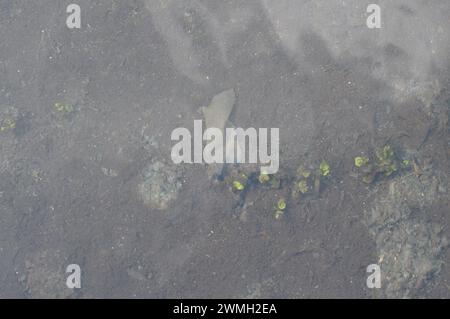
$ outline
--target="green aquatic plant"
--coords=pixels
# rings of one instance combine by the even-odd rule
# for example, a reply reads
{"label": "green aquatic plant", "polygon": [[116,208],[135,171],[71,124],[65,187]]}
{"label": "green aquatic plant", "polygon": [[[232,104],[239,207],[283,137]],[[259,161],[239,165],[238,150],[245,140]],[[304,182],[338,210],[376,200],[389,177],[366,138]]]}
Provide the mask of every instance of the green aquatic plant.
{"label": "green aquatic plant", "polygon": [[297,183],[297,189],[300,193],[304,194],[308,192],[309,190],[309,188],[307,180],[302,180]]}
{"label": "green aquatic plant", "polygon": [[331,169],[329,164],[325,159],[318,165],[320,166],[313,169],[314,170],[305,169],[304,166],[300,166],[296,171],[296,175],[292,185],[292,189],[291,193],[293,198],[297,198],[301,195],[305,195],[311,193],[320,194],[320,190],[323,179],[331,175]]}
{"label": "green aquatic plant", "polygon": [[74,110],[73,106],[70,104],[66,103],[62,103],[56,102],[54,105],[55,112],[56,111],[62,113],[68,114],[73,112]]}
{"label": "green aquatic plant", "polygon": [[284,198],[280,198],[277,203],[275,209],[275,217],[276,219],[280,219],[284,216],[284,212],[285,212],[287,206],[286,201]]}
{"label": "green aquatic plant", "polygon": [[330,167],[327,161],[323,160],[320,165],[319,168],[319,172],[320,176],[326,177],[330,175],[331,171],[330,172]]}
{"label": "green aquatic plant", "polygon": [[376,155],[377,159],[380,163],[387,162],[391,161],[392,160],[394,156],[394,152],[391,146],[390,145],[386,145],[381,149],[376,150]]}
{"label": "green aquatic plant", "polygon": [[369,184],[373,183],[376,178],[380,176],[388,177],[399,171],[410,169],[412,165],[411,161],[407,159],[400,161],[396,155],[394,149],[390,145],[386,145],[381,148],[375,150],[375,157],[371,160],[367,157],[363,156],[359,157],[355,157],[354,162],[355,166],[358,170],[360,174],[362,179],[365,183]]}
{"label": "green aquatic plant", "polygon": [[281,179],[278,175],[274,174],[269,174],[264,170],[262,170],[257,178],[258,183],[262,185],[263,185],[267,188],[275,189],[279,189],[281,185]]}
{"label": "green aquatic plant", "polygon": [[370,161],[368,157],[362,156],[357,156],[359,157],[355,157],[354,162],[355,167],[359,169],[360,173],[361,173],[363,182],[367,184],[371,184],[373,181],[376,175],[373,165],[370,164]]}
{"label": "green aquatic plant", "polygon": [[260,174],[257,178],[258,182],[262,185],[267,188],[275,189],[279,189],[281,186],[281,179],[280,177],[276,175],[268,174],[264,171],[260,173]]}
{"label": "green aquatic plant", "polygon": [[241,182],[236,180],[235,182],[234,180],[232,184],[233,190],[239,191],[243,191],[245,188],[245,184],[244,184]]}
{"label": "green aquatic plant", "polygon": [[292,191],[292,195],[294,198],[298,198],[299,194],[304,194],[308,193],[309,189],[310,178],[312,174],[310,170],[306,170],[302,166],[297,169],[297,173],[296,177],[293,182]]}
{"label": "green aquatic plant", "polygon": [[247,187],[248,183],[248,176],[235,170],[235,171],[232,172],[228,178],[229,183],[231,183],[231,187],[232,191],[236,192],[240,192],[244,191]]}
{"label": "green aquatic plant", "polygon": [[407,159],[404,159],[401,163],[401,168],[404,169],[409,169],[411,166],[411,161]]}
{"label": "green aquatic plant", "polygon": [[277,205],[277,209],[283,211],[285,210],[287,205],[285,200],[286,199],[282,198],[278,200]]}
{"label": "green aquatic plant", "polygon": [[281,180],[278,176],[272,175],[270,181],[270,187],[273,189],[279,189],[281,186]]}
{"label": "green aquatic plant", "polygon": [[302,167],[304,166],[300,166],[297,170],[297,177],[301,178],[305,178],[306,179],[310,177],[311,173],[311,171],[304,168]]}
{"label": "green aquatic plant", "polygon": [[364,167],[362,166],[367,166],[369,163],[369,159],[367,157],[363,156],[362,157],[358,156],[359,157],[355,157],[354,161],[354,165],[359,168]]}
{"label": "green aquatic plant", "polygon": [[258,180],[261,184],[265,184],[269,182],[271,179],[270,175],[269,175],[265,173],[261,173],[258,178]]}
{"label": "green aquatic plant", "polygon": [[5,132],[9,130],[14,129],[16,126],[16,122],[11,118],[7,118],[3,120],[0,126],[0,132]]}
{"label": "green aquatic plant", "polygon": [[385,176],[389,176],[393,174],[393,173],[397,171],[397,165],[394,152],[391,146],[387,145],[382,148],[377,150],[376,153],[376,168],[377,172],[384,174]]}
{"label": "green aquatic plant", "polygon": [[396,172],[397,170],[397,164],[393,163],[391,164],[384,169],[384,172],[385,176],[389,176]]}

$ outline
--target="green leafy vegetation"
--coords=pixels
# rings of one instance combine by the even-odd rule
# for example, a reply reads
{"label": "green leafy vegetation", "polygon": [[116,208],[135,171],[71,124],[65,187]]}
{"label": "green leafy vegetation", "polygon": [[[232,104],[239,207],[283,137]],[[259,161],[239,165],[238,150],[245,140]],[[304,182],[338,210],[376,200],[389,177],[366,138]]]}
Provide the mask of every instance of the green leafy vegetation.
{"label": "green leafy vegetation", "polygon": [[319,169],[320,173],[321,176],[325,177],[329,176],[331,172],[330,170],[330,166],[327,161],[323,160],[320,165]]}
{"label": "green leafy vegetation", "polygon": [[269,182],[271,178],[270,179],[270,175],[263,173],[261,173],[258,178],[258,179],[261,184],[265,184]]}
{"label": "green leafy vegetation", "polygon": [[369,159],[367,157],[363,156],[361,157],[355,157],[354,162],[356,167],[360,168],[361,167],[365,166],[369,164]]}
{"label": "green leafy vegetation", "polygon": [[296,174],[292,188],[292,196],[297,199],[300,195],[304,196],[308,194],[320,194],[321,187],[322,183],[322,179],[328,178],[331,174],[331,168],[329,164],[325,159],[320,163],[318,168],[307,169],[303,166],[301,166],[297,169]]}
{"label": "green leafy vegetation", "polygon": [[285,200],[286,199],[283,198],[279,199],[279,200],[277,204],[277,209],[280,210],[284,211],[285,210],[287,205]]}
{"label": "green leafy vegetation", "polygon": [[7,118],[3,120],[0,125],[0,132],[5,132],[14,129],[16,127],[16,123],[14,119],[10,118]]}
{"label": "green leafy vegetation", "polygon": [[411,164],[410,160],[404,159],[400,161],[393,148],[389,145],[386,145],[381,148],[375,150],[375,155],[373,159],[369,159],[368,157],[362,156],[355,157],[354,164],[360,174],[361,178],[365,184],[369,184],[373,183],[377,178],[382,177],[389,177],[401,170],[406,170],[410,168]]}
{"label": "green leafy vegetation", "polygon": [[297,183],[297,188],[300,193],[305,194],[309,191],[309,189],[308,182],[306,180],[302,180]]}
{"label": "green leafy vegetation", "polygon": [[69,114],[73,112],[74,110],[73,106],[71,104],[65,103],[60,103],[58,102],[54,104],[54,110],[57,112],[65,114]]}
{"label": "green leafy vegetation", "polygon": [[245,189],[245,185],[242,182],[238,181],[233,181],[232,187],[233,185],[233,190],[239,191],[243,191]]}
{"label": "green leafy vegetation", "polygon": [[245,190],[248,184],[248,178],[246,174],[235,172],[232,177],[233,178],[232,185],[232,190],[234,191],[241,192]]}
{"label": "green leafy vegetation", "polygon": [[378,149],[376,152],[376,168],[378,173],[382,173],[386,176],[390,176],[391,175],[397,171],[397,165],[395,155],[393,150],[391,146],[387,145],[382,148],[383,149]]}

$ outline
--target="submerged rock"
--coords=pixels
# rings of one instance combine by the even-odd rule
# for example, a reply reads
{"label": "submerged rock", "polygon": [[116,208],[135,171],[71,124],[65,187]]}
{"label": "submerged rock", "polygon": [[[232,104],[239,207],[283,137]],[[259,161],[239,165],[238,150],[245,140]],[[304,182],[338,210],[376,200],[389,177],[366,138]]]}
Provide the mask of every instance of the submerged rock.
{"label": "submerged rock", "polygon": [[427,284],[431,277],[439,272],[443,263],[441,255],[448,243],[446,238],[442,234],[440,225],[429,221],[427,217],[431,206],[437,199],[438,193],[438,179],[432,176],[424,176],[420,179],[412,174],[391,181],[388,194],[377,198],[372,209],[365,214],[365,221],[376,242],[382,275],[382,290],[385,298],[405,298],[412,297],[415,292]]}
{"label": "submerged rock", "polygon": [[180,170],[173,166],[168,165],[160,161],[155,161],[145,168],[142,175],[143,180],[138,187],[138,192],[144,203],[146,205],[153,209],[163,210],[167,209],[170,203],[177,198],[179,191],[182,187],[181,174]]}

